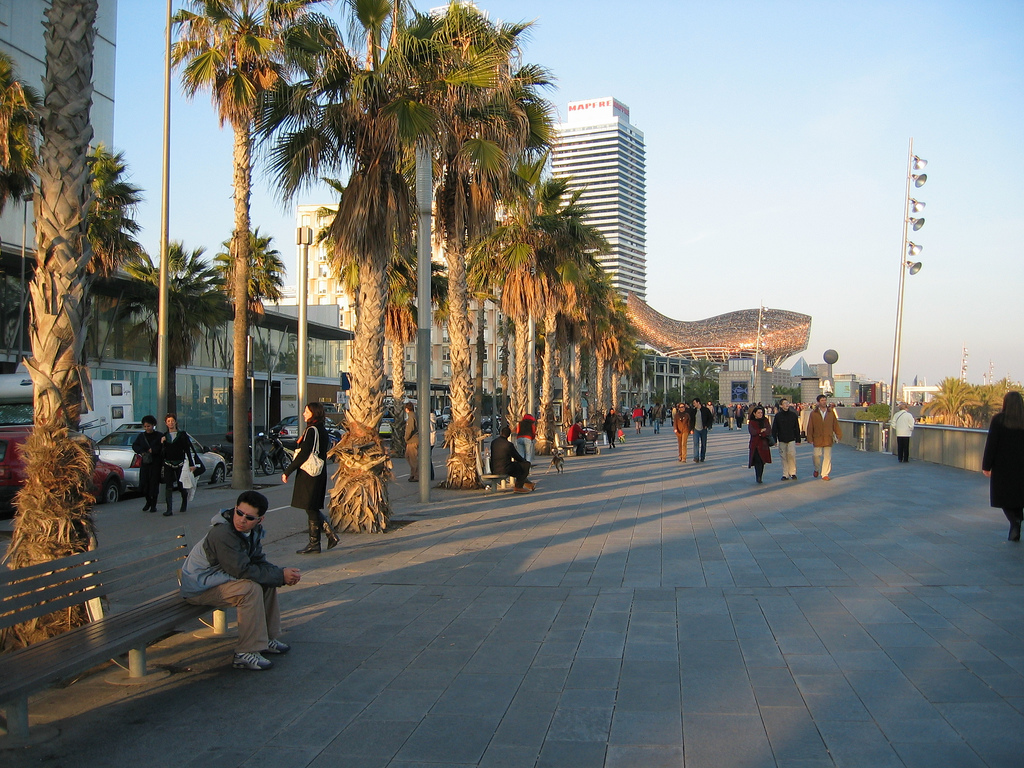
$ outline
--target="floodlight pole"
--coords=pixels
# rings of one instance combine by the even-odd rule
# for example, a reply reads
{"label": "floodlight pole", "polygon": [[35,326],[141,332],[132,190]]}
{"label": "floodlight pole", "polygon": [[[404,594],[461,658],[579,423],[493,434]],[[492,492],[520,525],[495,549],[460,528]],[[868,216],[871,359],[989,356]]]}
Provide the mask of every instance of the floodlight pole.
{"label": "floodlight pole", "polygon": [[[417,391],[418,407],[416,411],[420,447],[418,457],[419,497],[420,503],[428,503],[430,499],[430,417],[431,341],[430,337],[432,320],[431,309],[431,245],[432,223],[432,154],[429,142],[424,140],[417,143],[415,156],[416,162],[416,195],[418,212],[417,235]],[[400,365],[404,375],[404,361],[396,361]],[[397,376],[398,366],[394,366]]]}
{"label": "floodlight pole", "polygon": [[890,418],[895,414],[901,350],[902,322],[903,314],[905,280],[907,271],[908,228],[910,208],[910,194],[913,169],[913,139],[911,136],[909,144],[905,195],[904,200],[904,213],[902,233],[902,241],[899,264],[898,300],[897,305],[895,331],[891,384],[889,396]]}
{"label": "floodlight pole", "polygon": [[169,240],[169,189],[170,133],[171,67],[172,13],[172,0],[167,0],[167,19],[165,37],[165,82],[164,105],[160,242],[157,347],[157,418],[162,419],[165,414],[175,410],[175,404],[168,404],[169,350],[169,277],[168,262]]}

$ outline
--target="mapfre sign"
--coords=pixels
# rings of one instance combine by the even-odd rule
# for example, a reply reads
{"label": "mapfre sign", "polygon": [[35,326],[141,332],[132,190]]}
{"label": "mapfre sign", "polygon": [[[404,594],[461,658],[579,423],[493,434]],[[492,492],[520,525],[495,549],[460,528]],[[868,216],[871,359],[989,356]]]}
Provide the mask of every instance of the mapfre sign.
{"label": "mapfre sign", "polygon": [[571,123],[582,120],[605,119],[611,119],[617,117],[621,117],[629,121],[629,108],[614,98],[608,97],[593,100],[570,102],[568,106],[568,118]]}

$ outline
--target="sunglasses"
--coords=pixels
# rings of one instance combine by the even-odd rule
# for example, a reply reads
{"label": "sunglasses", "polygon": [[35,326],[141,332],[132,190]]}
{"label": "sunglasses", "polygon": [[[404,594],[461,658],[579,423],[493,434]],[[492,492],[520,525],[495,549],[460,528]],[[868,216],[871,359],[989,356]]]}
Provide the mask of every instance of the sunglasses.
{"label": "sunglasses", "polygon": [[237,508],[234,510],[236,515],[245,519],[250,522],[258,520],[262,516],[256,516],[248,514]]}

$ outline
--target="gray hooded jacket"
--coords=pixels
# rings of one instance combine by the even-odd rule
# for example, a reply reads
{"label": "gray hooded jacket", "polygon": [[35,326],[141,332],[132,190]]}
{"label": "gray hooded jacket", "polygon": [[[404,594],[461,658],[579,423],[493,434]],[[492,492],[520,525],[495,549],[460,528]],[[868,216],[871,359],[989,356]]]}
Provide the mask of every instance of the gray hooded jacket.
{"label": "gray hooded jacket", "polygon": [[193,547],[182,568],[180,591],[183,598],[195,597],[211,588],[235,579],[247,579],[268,587],[279,587],[284,585],[283,569],[268,562],[262,550],[262,540],[265,534],[262,525],[257,525],[246,535],[235,530],[231,518],[235,510],[231,508],[220,511],[211,519],[212,527],[205,537]]}

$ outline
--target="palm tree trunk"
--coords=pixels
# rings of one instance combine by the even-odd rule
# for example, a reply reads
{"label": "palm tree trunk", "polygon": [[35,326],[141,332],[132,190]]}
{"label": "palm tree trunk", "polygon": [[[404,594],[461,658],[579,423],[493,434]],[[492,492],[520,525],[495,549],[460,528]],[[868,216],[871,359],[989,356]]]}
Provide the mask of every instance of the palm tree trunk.
{"label": "palm tree trunk", "polygon": [[[405,456],[406,445],[405,440],[405,416],[406,412],[403,406],[405,394],[405,384],[404,375],[405,371],[404,360],[405,346],[400,340],[392,341],[392,364],[391,368],[392,384],[392,398],[394,402],[394,409],[390,447],[391,457],[401,457]],[[424,400],[424,395],[419,393],[419,407],[429,407],[429,393]]]}
{"label": "palm tree trunk", "polygon": [[595,378],[596,388],[596,402],[600,413],[605,413],[610,406],[608,405],[607,386],[607,364],[602,355],[595,355],[596,359],[596,374]]}
{"label": "palm tree trunk", "polygon": [[472,392],[468,313],[468,294],[464,243],[460,240],[453,239],[446,243],[445,252],[448,271],[449,290],[449,318],[448,323],[451,370],[450,395],[451,399],[452,419],[445,436],[445,444],[450,451],[447,463],[447,476],[444,487],[455,489],[472,489],[480,487],[475,458],[477,430],[472,400]]}
{"label": "palm tree trunk", "polygon": [[[507,320],[500,324],[501,349],[500,354],[500,386],[502,394],[502,399],[509,399],[509,356],[508,333],[509,325]],[[503,404],[499,401],[496,405],[495,412],[499,421],[503,412]],[[497,423],[492,425],[492,434],[498,434],[501,425]]]}
{"label": "palm tree trunk", "polygon": [[[600,385],[598,385],[599,379],[596,354],[591,346],[588,350],[587,378],[588,388],[588,414],[591,419],[598,419],[603,418],[603,403],[600,399],[598,390]],[[599,422],[595,421],[594,425],[596,428]]]}
{"label": "palm tree trunk", "polygon": [[370,254],[359,265],[359,308],[352,347],[350,405],[347,420],[348,429],[338,446],[332,449],[331,457],[338,461],[329,503],[332,523],[338,532],[380,532],[386,529],[391,512],[386,481],[390,475],[390,461],[381,444],[379,433],[385,387],[383,356],[385,342],[384,323],[386,300],[386,276],[387,255]]}
{"label": "palm tree trunk", "polygon": [[249,455],[245,447],[248,443],[249,421],[249,398],[247,357],[249,324],[248,317],[248,270],[250,239],[251,151],[251,137],[248,123],[234,125],[234,230],[231,247],[233,262],[233,287],[232,291],[234,308],[233,337],[232,430],[235,447],[232,474],[232,489],[245,490],[253,487]]}
{"label": "palm tree trunk", "polygon": [[565,429],[572,424],[576,416],[578,409],[576,402],[577,394],[577,381],[575,377],[576,344],[574,342],[568,346],[560,349],[558,355],[558,367],[559,375],[562,381],[562,428]]}
{"label": "palm tree trunk", "polygon": [[513,373],[513,388],[509,411],[509,420],[510,426],[514,426],[522,417],[526,413],[528,400],[529,356],[529,317],[525,316],[516,320],[515,325],[515,361]]}
{"label": "palm tree trunk", "polygon": [[[39,187],[35,195],[37,267],[29,289],[31,359],[25,361],[34,384],[34,429],[24,446],[26,483],[14,500],[18,513],[6,560],[9,567],[20,568],[88,550],[94,542],[91,484],[93,457],[87,443],[70,438],[69,429],[77,429],[84,394],[92,390],[87,369],[81,365],[89,317],[89,280],[87,267],[92,255],[87,235],[87,212],[91,197],[90,176],[86,160],[93,131],[90,121],[96,0],[53,0],[46,14],[45,31],[46,68],[42,139],[39,155]],[[83,607],[73,607],[3,631],[0,643],[10,649],[58,634],[87,621]]]}
{"label": "palm tree trunk", "polygon": [[536,452],[542,455],[550,454],[554,444],[555,425],[554,412],[554,377],[557,325],[557,312],[554,308],[550,308],[545,311],[544,324],[545,342],[543,356],[543,372]]}

